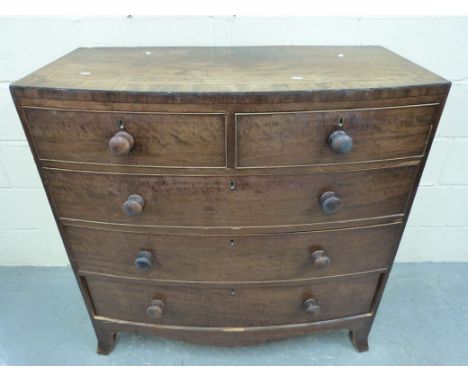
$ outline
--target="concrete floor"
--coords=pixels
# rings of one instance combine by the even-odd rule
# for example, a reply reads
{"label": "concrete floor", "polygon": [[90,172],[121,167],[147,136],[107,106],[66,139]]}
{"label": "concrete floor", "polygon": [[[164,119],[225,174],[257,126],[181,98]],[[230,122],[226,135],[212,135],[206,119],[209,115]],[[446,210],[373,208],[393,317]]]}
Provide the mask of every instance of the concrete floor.
{"label": "concrete floor", "polygon": [[468,365],[468,263],[421,263],[417,264],[396,264],[393,270],[369,339],[370,352],[357,354],[352,347],[345,331],[319,334],[252,347],[229,349],[195,345],[148,336],[120,333],[114,351],[108,357],[95,354],[96,340],[71,270],[62,268],[0,267],[0,365]]}

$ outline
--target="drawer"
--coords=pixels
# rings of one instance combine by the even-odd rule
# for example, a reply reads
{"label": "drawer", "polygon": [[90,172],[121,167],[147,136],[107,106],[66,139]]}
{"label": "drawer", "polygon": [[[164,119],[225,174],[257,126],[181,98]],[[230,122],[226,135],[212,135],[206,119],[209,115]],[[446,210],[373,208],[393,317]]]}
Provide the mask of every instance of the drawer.
{"label": "drawer", "polygon": [[400,223],[379,226],[300,233],[226,236],[165,235],[127,232],[69,226],[64,227],[72,253],[80,271],[94,272],[145,279],[214,282],[268,281],[322,277],[368,271],[385,268],[390,260],[394,243],[400,228]]}
{"label": "drawer", "polygon": [[[371,161],[420,156],[424,154],[427,140],[437,111],[437,105],[431,104],[418,106],[352,110],[305,112],[259,113],[236,114],[236,164],[238,168],[249,167],[274,167]],[[346,153],[335,153],[329,143],[329,138],[335,131],[344,131],[347,136],[341,139],[352,140],[352,149]],[[346,142],[342,142],[342,147],[337,139],[335,150],[343,149]]]}
{"label": "drawer", "polygon": [[[105,164],[135,165],[165,167],[226,167],[226,158],[225,115],[217,113],[195,114],[146,113],[77,111],[25,108],[29,131],[34,141],[40,159]],[[108,146],[111,139],[121,128],[133,138],[133,146],[128,154],[121,152],[114,154]],[[111,141],[113,146],[121,149],[128,148],[122,140],[129,139],[124,137]]]}
{"label": "drawer", "polygon": [[[372,274],[356,278],[337,281],[325,281],[318,283],[295,285],[284,285],[276,287],[253,287],[245,286],[218,288],[198,287],[171,287],[113,281],[88,277],[86,281],[92,298],[95,314],[100,316],[130,321],[157,324],[204,327],[226,327],[261,326],[291,324],[333,319],[369,313],[381,274]],[[316,303],[306,312],[302,304],[309,299],[314,299]],[[162,301],[164,306],[159,305],[160,309],[150,309],[151,316],[147,314],[148,307],[157,305],[154,300]],[[157,313],[162,313],[159,318]]]}
{"label": "drawer", "polygon": [[[233,176],[151,176],[84,172],[47,169],[46,173],[49,186],[60,217],[64,218],[113,223],[167,227],[232,227],[281,226],[325,223],[372,218],[404,213],[408,195],[418,168],[417,165],[350,172],[299,175]],[[342,201],[335,213],[325,213],[320,202],[321,198],[328,207],[338,206],[337,198]],[[129,216],[123,211],[124,207],[135,216]],[[334,191],[337,197],[330,197]],[[135,200],[134,194],[140,195]]]}

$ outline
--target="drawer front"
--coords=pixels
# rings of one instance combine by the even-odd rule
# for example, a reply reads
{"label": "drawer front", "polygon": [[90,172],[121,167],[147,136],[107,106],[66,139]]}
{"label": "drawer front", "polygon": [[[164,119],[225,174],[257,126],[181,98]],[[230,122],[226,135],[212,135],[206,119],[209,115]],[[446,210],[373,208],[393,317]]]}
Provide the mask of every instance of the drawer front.
{"label": "drawer front", "polygon": [[389,262],[395,240],[400,228],[400,223],[379,226],[301,233],[234,236],[192,236],[145,234],[68,226],[64,227],[74,258],[78,265],[79,270],[146,279],[215,282],[269,281],[332,276],[385,268]]}
{"label": "drawer front", "polygon": [[[25,108],[29,129],[41,159],[106,164],[139,165],[162,167],[226,167],[226,149],[225,118],[224,114],[189,114],[143,113],[75,111],[33,109]],[[133,146],[128,154],[122,153],[115,155],[109,147],[109,141],[120,129],[121,124],[133,140]]]}
{"label": "drawer front", "polygon": [[[296,285],[286,285],[275,287],[241,287],[211,288],[189,287],[170,287],[118,282],[101,279],[87,278],[87,284],[92,298],[96,315],[129,321],[158,324],[209,327],[224,327],[261,326],[303,323],[332,319],[369,313],[380,275],[373,274],[358,278],[336,281],[326,281],[312,284]],[[153,300],[158,300],[164,303],[161,317],[155,318],[147,315],[147,310]],[[304,311],[303,302],[311,298],[317,301],[320,311],[315,316]]]}
{"label": "drawer front", "polygon": [[[418,167],[410,166],[361,171],[300,175],[227,177],[223,176],[149,176],[79,172],[46,169],[48,183],[60,216],[66,218],[123,224],[145,225],[167,227],[225,227],[278,226],[323,223],[378,217],[403,213],[411,186]],[[325,213],[320,203],[320,197],[331,190],[341,199],[340,208],[334,213]],[[143,208],[139,208],[140,215],[129,216],[124,213],[123,206],[135,205],[132,194],[138,194],[142,199]]]}
{"label": "drawer front", "polygon": [[[254,113],[236,115],[236,158],[237,167],[273,167],[370,161],[401,158],[423,155],[428,137],[437,109],[437,105],[380,109],[316,112]],[[328,142],[330,136],[337,130],[344,130],[352,140],[352,149],[344,154],[334,152]]]}

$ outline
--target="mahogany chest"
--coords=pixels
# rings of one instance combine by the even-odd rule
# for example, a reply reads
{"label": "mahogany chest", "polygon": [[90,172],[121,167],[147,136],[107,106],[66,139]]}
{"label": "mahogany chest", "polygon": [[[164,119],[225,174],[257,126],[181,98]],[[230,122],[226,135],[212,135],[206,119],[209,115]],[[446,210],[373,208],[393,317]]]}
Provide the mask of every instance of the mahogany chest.
{"label": "mahogany chest", "polygon": [[394,259],[449,89],[448,81],[383,48],[379,47],[301,47],[171,48],[80,48],[11,85],[11,91],[98,340],[98,352],[105,355],[112,350],[117,331],[131,331],[220,346],[239,346],[329,330],[347,330],[357,351],[368,350],[367,339]]}

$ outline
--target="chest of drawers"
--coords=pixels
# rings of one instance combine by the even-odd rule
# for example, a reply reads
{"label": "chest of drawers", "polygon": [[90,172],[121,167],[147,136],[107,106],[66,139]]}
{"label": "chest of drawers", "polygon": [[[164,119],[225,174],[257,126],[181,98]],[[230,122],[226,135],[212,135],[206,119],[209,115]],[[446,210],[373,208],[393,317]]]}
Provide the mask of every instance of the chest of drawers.
{"label": "chest of drawers", "polygon": [[367,340],[408,216],[451,83],[381,47],[250,47],[240,48],[80,48],[11,85],[11,91],[81,291],[98,339],[98,353],[110,353],[118,331],[129,331],[222,346],[239,346],[329,330],[347,330],[357,351],[368,350]]}

